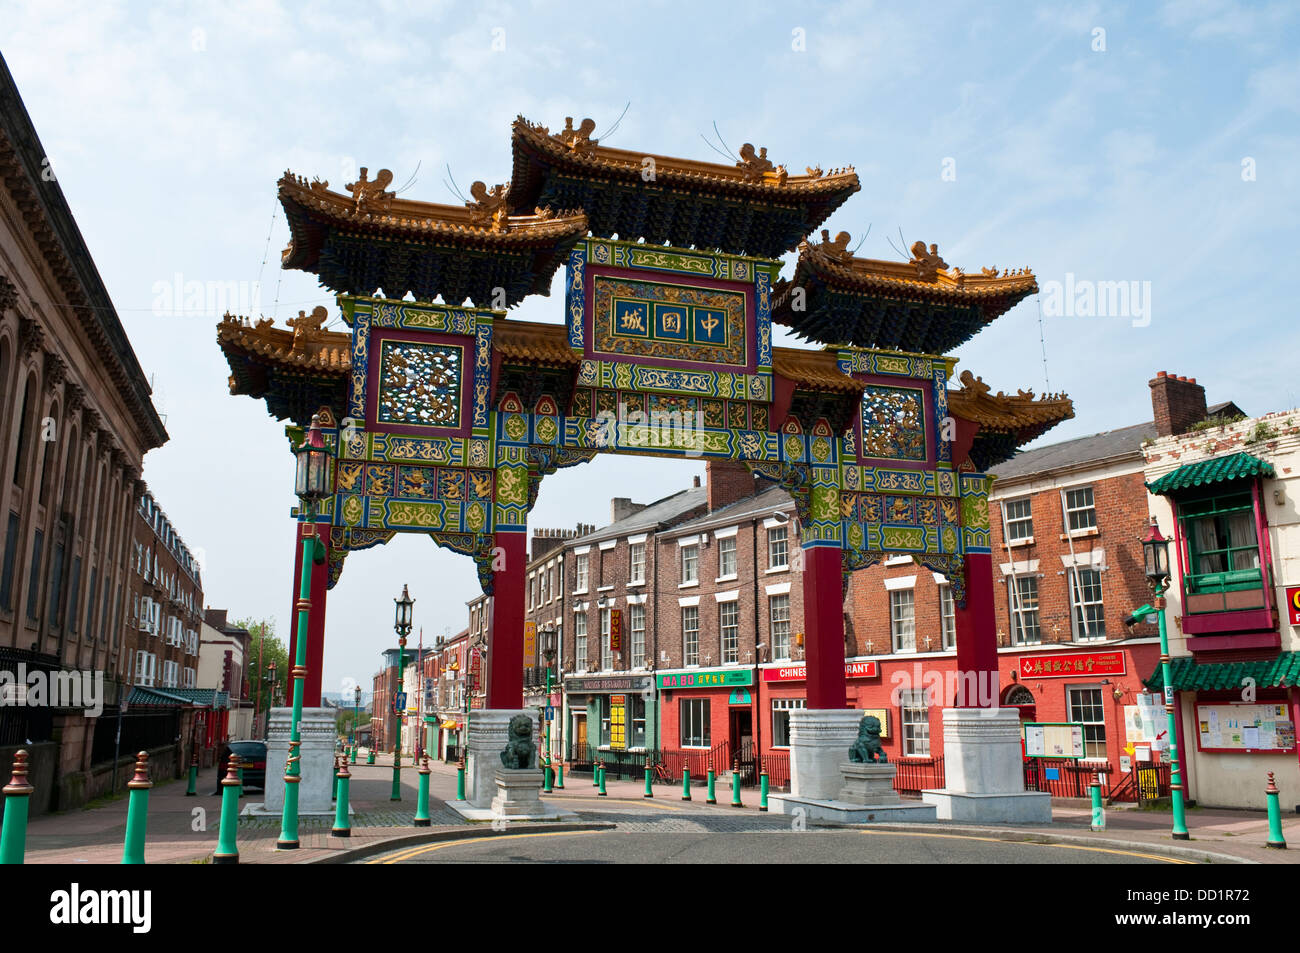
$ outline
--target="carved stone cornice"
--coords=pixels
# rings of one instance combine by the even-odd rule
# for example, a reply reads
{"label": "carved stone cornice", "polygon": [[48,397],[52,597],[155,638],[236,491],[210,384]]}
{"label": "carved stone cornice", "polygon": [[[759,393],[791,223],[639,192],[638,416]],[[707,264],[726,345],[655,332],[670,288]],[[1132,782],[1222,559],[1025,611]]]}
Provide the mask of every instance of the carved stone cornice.
{"label": "carved stone cornice", "polygon": [[17,292],[17,288],[11,280],[5,275],[0,275],[0,312],[15,308],[18,300]]}
{"label": "carved stone cornice", "polygon": [[45,332],[36,320],[20,316],[19,327],[19,334],[22,357],[25,359],[29,357],[36,351],[44,346],[45,340]]}
{"label": "carved stone cornice", "polygon": [[75,416],[85,405],[84,400],[85,396],[84,391],[79,384],[69,380],[65,387],[65,394],[68,416]]}
{"label": "carved stone cornice", "polygon": [[67,365],[59,355],[46,353],[45,358],[44,381],[46,392],[50,393],[66,380]]}
{"label": "carved stone cornice", "polygon": [[84,410],[83,419],[84,428],[83,432],[88,440],[93,440],[98,446],[100,435],[104,429],[103,425],[104,423],[102,415],[96,410],[88,407]]}

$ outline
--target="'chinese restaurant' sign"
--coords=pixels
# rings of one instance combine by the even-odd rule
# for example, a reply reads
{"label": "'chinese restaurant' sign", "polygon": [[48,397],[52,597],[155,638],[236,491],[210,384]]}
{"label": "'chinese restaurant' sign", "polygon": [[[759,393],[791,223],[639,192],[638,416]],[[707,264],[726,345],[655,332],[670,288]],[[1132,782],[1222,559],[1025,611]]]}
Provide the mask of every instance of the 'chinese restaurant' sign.
{"label": "'chinese restaurant' sign", "polygon": [[[764,682],[783,681],[801,681],[806,679],[806,665],[801,664],[762,669]],[[876,661],[845,662],[845,678],[870,678],[877,677],[879,673]]]}
{"label": "'chinese restaurant' sign", "polygon": [[1093,676],[1126,674],[1126,663],[1123,651],[1067,654],[1059,653],[1021,657],[1019,665],[1020,677],[1066,677],[1082,675]]}
{"label": "'chinese restaurant' sign", "polygon": [[712,687],[745,686],[753,684],[753,669],[722,669],[658,675],[659,687],[666,689]]}

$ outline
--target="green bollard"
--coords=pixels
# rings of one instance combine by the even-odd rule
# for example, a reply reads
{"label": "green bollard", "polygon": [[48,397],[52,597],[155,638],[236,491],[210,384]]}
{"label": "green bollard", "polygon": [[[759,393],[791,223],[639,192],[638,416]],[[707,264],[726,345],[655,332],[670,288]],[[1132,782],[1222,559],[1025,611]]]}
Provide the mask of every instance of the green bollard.
{"label": "green bollard", "polygon": [[128,783],[129,795],[128,815],[122,864],[145,864],[144,850],[147,822],[149,791],[153,786],[148,773],[148,752],[138,752],[134,778]]}
{"label": "green bollard", "polygon": [[565,786],[564,783],[564,761],[562,757],[558,762],[557,777],[555,787],[559,790],[563,790]]}
{"label": "green bollard", "polygon": [[683,783],[683,791],[681,799],[685,801],[691,801],[690,780],[690,771],[688,763],[684,768]]}
{"label": "green bollard", "polygon": [[366,764],[369,765],[375,765],[375,750],[372,746],[368,751],[368,754]]}
{"label": "green bollard", "polygon": [[0,864],[24,864],[25,848],[30,796],[35,789],[28,781],[28,771],[27,762],[30,754],[25,750],[20,750],[15,754],[10,782],[3,788],[4,801],[3,828],[0,832]]}
{"label": "green bollard", "polygon": [[431,821],[429,813],[429,791],[431,768],[430,770],[427,754],[418,770],[418,782],[417,807],[413,823],[415,827],[427,827],[431,825]]}
{"label": "green bollard", "polygon": [[[332,800],[336,801],[338,796],[338,774],[340,767],[340,758],[336,754],[334,758],[333,769]],[[346,763],[346,757],[342,760]]]}
{"label": "green bollard", "polygon": [[739,764],[738,759],[733,762],[732,783],[732,797],[731,806],[736,807],[743,807],[740,794],[740,785],[741,779],[739,771]]}
{"label": "green bollard", "polygon": [[1090,786],[1090,790],[1092,813],[1092,821],[1089,829],[1095,831],[1105,831],[1105,816],[1102,801],[1100,781],[1094,773],[1094,778]]}
{"label": "green bollard", "polygon": [[188,784],[186,796],[197,796],[198,770],[197,750],[192,750],[192,756],[188,774]]}
{"label": "green bollard", "polygon": [[338,793],[334,826],[331,831],[331,836],[338,837],[350,837],[349,798],[350,776],[346,757],[342,762],[336,775]]}
{"label": "green bollard", "polygon": [[458,763],[457,790],[456,800],[461,801],[465,801],[465,787],[466,765],[464,753],[462,753]]}
{"label": "green bollard", "polygon": [[768,812],[769,777],[762,759],[760,757],[760,795],[759,812]]}
{"label": "green bollard", "polygon": [[548,759],[543,766],[543,782],[542,793],[553,793],[552,778],[552,770]]}
{"label": "green bollard", "polygon": [[711,754],[707,763],[706,804],[716,804],[716,793],[715,789],[716,775]]}
{"label": "green bollard", "polygon": [[358,750],[358,746],[354,744],[351,748],[350,760],[352,765],[357,765]]}
{"label": "green bollard", "polygon": [[240,783],[238,769],[238,757],[232,753],[228,765],[226,777],[221,780],[222,798],[219,837],[217,848],[213,855],[213,864],[238,864],[237,829],[238,824]]}
{"label": "green bollard", "polygon": [[653,798],[652,783],[652,770],[649,756],[647,755],[645,759],[645,766],[644,770],[645,780],[645,791],[643,797],[648,798]]}
{"label": "green bollard", "polygon": [[1276,849],[1287,849],[1287,845],[1283,835],[1280,818],[1279,791],[1275,784],[1273,772],[1268,772],[1268,784],[1266,788],[1266,794],[1269,828],[1269,837],[1266,847]]}
{"label": "green bollard", "polygon": [[606,785],[606,769],[603,759],[599,766],[599,785],[598,796],[607,796]]}

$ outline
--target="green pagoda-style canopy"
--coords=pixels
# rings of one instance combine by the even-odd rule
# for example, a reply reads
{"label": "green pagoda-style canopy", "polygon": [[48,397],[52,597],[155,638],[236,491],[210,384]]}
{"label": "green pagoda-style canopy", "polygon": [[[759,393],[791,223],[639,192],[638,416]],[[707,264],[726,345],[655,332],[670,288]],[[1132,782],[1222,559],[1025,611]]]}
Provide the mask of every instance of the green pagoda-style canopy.
{"label": "green pagoda-style canopy", "polygon": [[1244,452],[1239,452],[1226,456],[1209,459],[1185,465],[1146,485],[1153,495],[1166,495],[1195,487],[1258,476],[1273,477],[1274,469],[1271,464]]}
{"label": "green pagoda-style canopy", "polygon": [[[1191,656],[1174,657],[1170,661],[1171,683],[1176,691],[1189,691],[1240,690],[1244,678],[1252,678],[1258,688],[1268,688],[1293,686],[1300,682],[1300,652],[1283,652],[1274,659],[1229,663],[1196,664]],[[1154,671],[1143,683],[1153,692],[1162,692],[1164,685],[1161,666],[1157,664]]]}

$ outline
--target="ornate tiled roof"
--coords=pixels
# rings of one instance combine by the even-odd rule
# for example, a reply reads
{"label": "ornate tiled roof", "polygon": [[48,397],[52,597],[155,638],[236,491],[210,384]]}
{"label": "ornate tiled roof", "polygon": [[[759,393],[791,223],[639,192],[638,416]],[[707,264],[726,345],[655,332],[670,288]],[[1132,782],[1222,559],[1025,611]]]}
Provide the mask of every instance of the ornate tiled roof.
{"label": "ornate tiled roof", "polygon": [[773,347],[773,372],[794,381],[796,385],[812,390],[838,392],[860,397],[865,389],[866,384],[845,374],[839,368],[834,352],[793,349],[781,347]]}
{"label": "ornate tiled roof", "polygon": [[323,330],[327,310],[320,306],[309,316],[302,313],[295,319],[290,319],[291,329],[275,328],[271,319],[263,318],[254,323],[247,318],[225,315],[217,327],[217,341],[225,354],[231,370],[229,381],[230,394],[266,399],[269,412],[278,419],[289,418],[305,427],[319,407],[328,406],[341,414],[350,363],[350,334]]}
{"label": "ornate tiled roof", "polygon": [[[1197,663],[1192,656],[1178,656],[1170,659],[1170,681],[1176,691],[1191,691],[1240,690],[1246,679],[1251,679],[1256,687],[1267,688],[1295,686],[1300,680],[1300,652],[1283,652],[1273,659],[1224,663]],[[1150,691],[1159,692],[1164,689],[1163,666],[1158,663],[1144,682]]]}
{"label": "ornate tiled roof", "polygon": [[1168,495],[1180,491],[1211,484],[1259,476],[1274,477],[1274,465],[1245,452],[1237,452],[1229,455],[1203,460],[1182,466],[1146,485],[1153,495]]}
{"label": "ornate tiled roof", "polygon": [[381,290],[387,298],[402,298],[409,293],[422,301],[441,296],[448,304],[459,304],[468,298],[483,307],[493,303],[496,288],[505,289],[507,307],[531,293],[548,294],[552,274],[588,227],[585,214],[534,207],[525,214],[509,214],[505,187],[475,182],[471,188],[472,199],[462,207],[403,199],[387,189],[394,176],[383,168],[372,181],[364,167],[357,181],[346,186],[350,196],[329,190],[327,182],[285,173],[278,183],[279,196],[291,230],[291,242],[282,255],[282,266],[316,273],[325,286],[336,292],[369,295]]}
{"label": "ornate tiled roof", "polygon": [[578,367],[583,357],[569,346],[565,325],[514,321],[506,319],[495,322],[493,330],[493,350],[505,360],[539,366],[552,367]]}
{"label": "ornate tiled roof", "polygon": [[823,170],[813,167],[796,176],[767,159],[766,151],[745,143],[735,165],[670,157],[599,145],[592,119],[584,119],[575,129],[571,118],[557,134],[520,116],[512,126],[514,165],[509,197],[511,207],[518,210],[547,204],[584,209],[595,236],[645,239],[648,243],[713,249],[772,258],[791,250],[861,186],[853,168]]}
{"label": "ornate tiled roof", "polygon": [[924,353],[946,353],[965,341],[1026,296],[1038,290],[1035,276],[1027,269],[1010,270],[984,269],[978,274],[970,274],[949,265],[939,256],[936,245],[914,242],[909,262],[894,262],[856,257],[848,248],[850,234],[841,231],[833,240],[824,229],[821,243],[801,242],[794,278],[777,283],[773,295],[773,319],[787,325],[806,338],[829,344],[847,344]]}
{"label": "ornate tiled roof", "polygon": [[979,470],[984,471],[1011,458],[1020,446],[1035,439],[1056,425],[1074,416],[1072,401],[1064,394],[1046,394],[1036,399],[1032,391],[1020,391],[1012,396],[1000,391],[993,395],[988,385],[969,371],[960,374],[961,388],[948,390],[948,412],[954,417],[971,421],[979,425],[971,451],[971,458]]}

